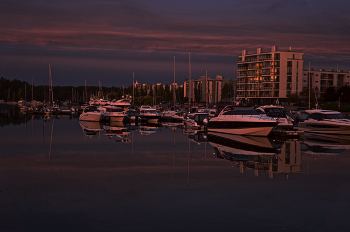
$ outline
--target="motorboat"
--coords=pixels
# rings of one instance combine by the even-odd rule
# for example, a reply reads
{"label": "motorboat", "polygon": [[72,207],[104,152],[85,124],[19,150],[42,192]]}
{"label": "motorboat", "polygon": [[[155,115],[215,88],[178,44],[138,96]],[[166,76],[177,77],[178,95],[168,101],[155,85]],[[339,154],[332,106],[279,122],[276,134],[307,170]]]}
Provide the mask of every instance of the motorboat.
{"label": "motorboat", "polygon": [[228,105],[220,112],[218,116],[213,118],[209,120],[207,127],[208,132],[217,132],[222,133],[242,135],[263,136],[267,136],[277,124],[276,119],[263,115],[258,114],[252,107],[231,105]]}
{"label": "motorboat", "polygon": [[102,120],[102,113],[99,111],[98,111],[96,107],[90,106],[84,109],[82,113],[79,117],[79,120],[84,121],[95,121],[97,122]]}
{"label": "motorboat", "polygon": [[198,112],[208,113],[209,118],[213,118],[213,117],[217,116],[218,112],[217,109],[213,109],[205,108],[203,109],[198,109]]}
{"label": "motorboat", "polygon": [[187,114],[185,118],[184,119],[184,125],[186,128],[199,129],[199,130],[204,129],[204,128],[208,123],[209,117],[208,113],[203,113],[195,112],[197,113],[193,113]]}
{"label": "motorboat", "polygon": [[339,111],[326,110],[314,109],[316,110],[306,110],[301,113],[300,120],[298,126],[298,130],[307,133],[331,134],[346,135],[350,135],[350,119],[345,119],[343,115]]}
{"label": "motorboat", "polygon": [[110,105],[113,106],[119,107],[123,108],[124,111],[127,111],[131,105],[130,101],[131,102],[132,101],[128,98],[122,98],[124,99],[116,100],[115,99],[109,102]]}
{"label": "motorboat", "polygon": [[104,107],[102,115],[104,119],[110,122],[122,122],[126,120],[128,116],[127,115],[123,108],[112,106],[107,106],[105,107]]}
{"label": "motorboat", "polygon": [[184,113],[186,112],[182,111],[178,111],[169,110],[165,111],[164,111],[160,113],[162,121],[182,122],[184,119]]}
{"label": "motorboat", "polygon": [[139,118],[141,122],[143,122],[157,124],[159,123],[160,115],[158,113],[155,108],[148,106],[141,106],[139,110]]}
{"label": "motorboat", "polygon": [[293,124],[293,120],[292,118],[287,116],[284,111],[284,107],[283,106],[273,105],[263,105],[265,106],[261,106],[255,109],[259,114],[263,114],[270,117],[274,118],[278,123],[276,127],[276,129],[284,129],[286,130],[293,129],[294,125]]}

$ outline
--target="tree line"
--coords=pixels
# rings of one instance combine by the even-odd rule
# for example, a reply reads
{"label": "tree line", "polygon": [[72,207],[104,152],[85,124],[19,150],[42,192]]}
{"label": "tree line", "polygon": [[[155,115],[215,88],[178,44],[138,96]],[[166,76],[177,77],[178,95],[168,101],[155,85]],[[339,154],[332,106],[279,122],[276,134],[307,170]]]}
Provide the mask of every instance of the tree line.
{"label": "tree line", "polygon": [[[54,102],[61,102],[68,101],[75,102],[84,102],[89,101],[90,97],[99,95],[107,99],[121,99],[123,95],[133,96],[133,87],[131,85],[126,88],[120,87],[112,87],[84,86],[72,87],[74,86],[53,86],[52,89]],[[28,82],[15,79],[11,81],[1,76],[0,81],[0,100],[7,102],[11,101],[16,102],[23,100],[29,102],[33,100],[44,102],[49,102],[49,86],[43,85],[39,85],[33,86]],[[171,91],[169,85],[160,85],[153,89],[151,87],[148,91],[146,88],[141,87],[141,89],[135,89],[134,95],[135,99],[134,100],[136,105],[143,104],[158,104],[162,101],[173,101],[173,91]],[[184,102],[184,98],[183,87],[179,87],[176,91],[176,98],[178,102]]]}

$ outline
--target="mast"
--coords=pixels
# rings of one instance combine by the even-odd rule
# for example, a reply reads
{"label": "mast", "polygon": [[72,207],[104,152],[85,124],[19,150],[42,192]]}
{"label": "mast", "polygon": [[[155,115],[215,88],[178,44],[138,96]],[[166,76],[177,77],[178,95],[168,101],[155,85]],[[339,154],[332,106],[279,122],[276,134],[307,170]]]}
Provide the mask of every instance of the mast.
{"label": "mast", "polygon": [[53,98],[52,87],[52,83],[51,70],[51,66],[49,61],[49,106],[52,106]]}
{"label": "mast", "polygon": [[133,102],[133,107],[134,105],[134,71],[133,74],[133,96],[132,94]]}
{"label": "mast", "polygon": [[175,112],[175,107],[176,97],[175,88],[176,90],[175,85],[175,54],[174,57],[174,75],[173,90],[173,96],[174,106],[174,110]]}
{"label": "mast", "polygon": [[309,63],[309,109],[310,111],[311,99],[311,82],[310,84],[311,80],[310,65],[310,60]]}
{"label": "mast", "polygon": [[190,54],[190,50],[189,52],[189,92],[188,90],[189,96],[189,102],[191,105],[192,95],[191,97],[192,93],[192,89],[191,74],[191,67]]}
{"label": "mast", "polygon": [[32,78],[32,103],[33,101],[33,76]]}
{"label": "mast", "polygon": [[85,80],[85,102],[88,102],[87,92],[86,79]]}
{"label": "mast", "polygon": [[208,88],[207,75],[207,71],[206,69],[205,83],[205,94],[206,104],[206,108],[208,108]]}

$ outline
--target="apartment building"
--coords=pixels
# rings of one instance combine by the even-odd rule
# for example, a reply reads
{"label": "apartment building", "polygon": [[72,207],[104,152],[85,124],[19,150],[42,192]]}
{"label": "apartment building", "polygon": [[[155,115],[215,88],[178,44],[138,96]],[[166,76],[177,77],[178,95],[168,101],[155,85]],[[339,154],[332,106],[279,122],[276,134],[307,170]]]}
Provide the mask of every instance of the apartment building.
{"label": "apartment building", "polygon": [[[349,86],[350,84],[350,72],[345,72],[342,70],[338,70],[336,71],[332,70],[334,69],[326,71],[325,69],[321,69],[318,71],[313,70],[315,69],[311,69],[309,70],[304,70],[303,73],[303,85],[302,85],[304,89],[314,89],[318,96],[319,96],[327,91],[325,90],[330,87],[334,87],[339,88],[345,86]],[[309,83],[310,80],[310,85]]]}
{"label": "apartment building", "polygon": [[271,52],[263,52],[262,48],[257,48],[257,52],[249,55],[247,50],[243,50],[238,60],[237,75],[238,82],[237,85],[237,99],[246,102],[254,102],[258,104],[274,104],[277,102],[282,102],[290,95],[294,93],[299,93],[302,91],[303,81],[303,57],[304,53],[290,50],[284,51],[278,50],[277,46],[272,46]]}
{"label": "apartment building", "polygon": [[[197,101],[199,97],[199,102],[203,103],[214,104],[222,101],[222,89],[226,83],[234,82],[232,83],[234,89],[236,85],[236,83],[235,85],[236,80],[224,79],[224,77],[217,74],[215,79],[209,78],[211,77],[201,76],[196,79],[198,80],[193,80],[192,83],[188,80],[187,79],[184,83],[184,97],[188,97],[189,101],[193,103],[194,96],[197,96]],[[232,90],[235,91],[235,89]]]}

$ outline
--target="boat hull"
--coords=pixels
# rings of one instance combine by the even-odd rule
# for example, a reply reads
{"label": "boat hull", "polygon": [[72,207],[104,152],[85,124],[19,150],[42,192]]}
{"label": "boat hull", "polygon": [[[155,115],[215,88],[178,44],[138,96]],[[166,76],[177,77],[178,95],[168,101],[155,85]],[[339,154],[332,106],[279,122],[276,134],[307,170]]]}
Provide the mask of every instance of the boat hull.
{"label": "boat hull", "polygon": [[272,130],[276,125],[276,122],[270,121],[256,120],[258,121],[241,121],[237,120],[233,121],[215,120],[216,121],[210,120],[207,126],[208,133],[209,132],[214,132],[230,134],[244,135],[261,136],[267,136]]}
{"label": "boat hull", "polygon": [[82,113],[79,118],[79,120],[84,121],[93,121],[97,122],[102,120],[102,114],[93,112],[85,112],[87,113]]}
{"label": "boat hull", "polygon": [[327,134],[346,135],[350,135],[350,123],[344,123],[338,122],[340,123],[320,122],[300,122],[298,126],[298,130],[301,131],[308,133]]}

